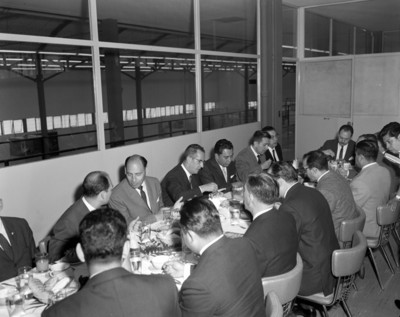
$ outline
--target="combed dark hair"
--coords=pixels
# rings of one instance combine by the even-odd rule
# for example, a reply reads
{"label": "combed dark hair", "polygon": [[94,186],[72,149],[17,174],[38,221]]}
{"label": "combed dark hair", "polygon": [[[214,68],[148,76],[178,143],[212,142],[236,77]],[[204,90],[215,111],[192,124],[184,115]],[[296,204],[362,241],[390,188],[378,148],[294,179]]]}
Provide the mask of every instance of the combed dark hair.
{"label": "combed dark hair", "polygon": [[229,140],[223,139],[221,139],[217,141],[214,147],[214,153],[217,154],[222,154],[222,153],[225,149],[232,150],[233,150],[233,145]]}
{"label": "combed dark hair", "polygon": [[118,260],[122,258],[123,247],[126,240],[127,230],[127,225],[125,219],[120,212],[109,208],[95,210],[86,215],[80,223],[79,230],[80,240],[86,261],[89,262],[95,260],[107,262],[111,260]]}
{"label": "combed dark hair", "polygon": [[329,170],[328,169],[328,157],[322,151],[318,150],[314,151],[311,151],[307,153],[303,156],[303,160],[305,161],[309,168],[316,168],[321,171]]}
{"label": "combed dark hair", "polygon": [[279,186],[275,179],[271,176],[266,173],[261,173],[259,174],[253,173],[248,176],[245,186],[246,190],[251,193],[255,196],[257,200],[265,204],[272,204],[276,202],[279,198]]}
{"label": "combed dark hair", "polygon": [[271,139],[271,137],[269,133],[261,130],[257,130],[253,135],[250,141],[251,144],[254,144],[254,142],[261,142],[263,138],[266,138]]}
{"label": "combed dark hair", "polygon": [[342,125],[339,130],[339,134],[341,131],[350,132],[352,137],[352,134],[353,136],[354,131],[353,127],[351,125],[345,124],[346,125]]}
{"label": "combed dark hair", "polygon": [[369,140],[365,140],[358,142],[356,145],[356,154],[358,155],[362,155],[369,161],[376,161],[378,154],[379,149],[378,148],[377,142]]}
{"label": "combed dark hair", "polygon": [[275,131],[275,128],[271,126],[266,126],[264,127],[263,127],[261,131],[266,132],[268,136],[268,138],[271,138],[271,136],[269,132],[274,131]]}
{"label": "combed dark hair", "polygon": [[147,166],[147,162],[146,158],[140,155],[135,154],[126,158],[124,166],[125,166],[125,169],[127,169],[127,166],[130,161],[134,161],[139,160],[141,161],[145,169]]}
{"label": "combed dark hair", "polygon": [[376,142],[378,142],[378,138],[377,135],[373,134],[363,134],[361,135],[360,135],[358,139],[369,140]]}
{"label": "combed dark hair", "polygon": [[184,156],[185,160],[187,157],[191,157],[193,156],[198,152],[196,151],[200,151],[204,153],[205,153],[205,151],[203,147],[197,144],[191,144],[185,149]]}
{"label": "combed dark hair", "polygon": [[203,197],[196,197],[189,201],[185,202],[180,212],[181,216],[180,220],[181,228],[185,233],[189,230],[194,232],[201,237],[207,237],[217,235],[219,235],[223,233],[221,224],[219,214],[216,208],[212,202],[208,199]]}
{"label": "combed dark hair", "polygon": [[109,177],[107,173],[100,171],[93,171],[88,174],[85,178],[82,185],[83,189],[83,195],[87,197],[93,197],[97,196],[100,192],[109,190],[110,184]]}
{"label": "combed dark hair", "polygon": [[286,162],[280,161],[278,162],[273,162],[270,167],[268,171],[275,179],[282,178],[284,181],[289,182],[297,182],[298,180],[298,175],[296,171],[291,164],[290,164]]}
{"label": "combed dark hair", "polygon": [[395,137],[397,138],[400,133],[400,123],[396,122],[391,122],[387,124],[386,124],[379,133],[379,137],[382,141],[384,136],[389,135],[389,137]]}

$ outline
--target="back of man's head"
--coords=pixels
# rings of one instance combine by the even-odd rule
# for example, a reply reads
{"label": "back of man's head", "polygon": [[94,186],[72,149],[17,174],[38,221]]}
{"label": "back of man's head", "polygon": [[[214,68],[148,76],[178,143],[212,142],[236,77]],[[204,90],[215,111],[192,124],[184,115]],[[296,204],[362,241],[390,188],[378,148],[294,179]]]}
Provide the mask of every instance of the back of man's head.
{"label": "back of man's head", "polygon": [[110,183],[108,174],[104,172],[100,171],[93,171],[88,174],[85,178],[82,185],[83,189],[83,194],[85,197],[89,197],[91,198],[96,197],[99,193],[103,191],[107,191],[111,185]]}
{"label": "back of man's head", "polygon": [[298,181],[298,175],[296,171],[291,164],[290,164],[286,162],[281,161],[277,162],[273,162],[270,167],[268,171],[268,173],[272,175],[272,177],[276,179],[280,178],[286,182],[289,183],[293,183]]}
{"label": "back of man's head", "polygon": [[255,197],[261,203],[269,205],[275,203],[279,198],[279,186],[275,180],[269,175],[265,173],[255,174],[249,174],[245,185],[245,189]]}
{"label": "back of man's head", "polygon": [[198,236],[203,238],[207,238],[220,235],[223,233],[219,215],[218,211],[214,205],[209,199],[202,197],[196,197],[189,201],[185,202],[180,212],[181,216],[180,220],[181,228],[184,232],[188,232],[190,230],[197,234]]}
{"label": "back of man's head", "polygon": [[263,131],[259,130],[257,130],[253,135],[250,141],[250,144],[254,144],[255,142],[260,143],[264,137],[270,139],[271,137],[268,132]]}
{"label": "back of man's head", "polygon": [[214,147],[214,153],[220,155],[225,149],[232,150],[233,150],[233,146],[231,142],[229,140],[223,139],[221,139],[217,141]]}
{"label": "back of man's head", "polygon": [[125,219],[120,212],[117,211],[110,208],[98,209],[91,212],[84,217],[79,226],[80,241],[86,262],[90,263],[94,261],[107,263],[114,261],[120,261],[123,252],[123,248],[126,240],[127,226]]}
{"label": "back of man's head", "polygon": [[377,158],[379,149],[378,148],[377,142],[369,140],[365,140],[358,142],[356,145],[356,155],[361,155],[369,162],[375,162]]}
{"label": "back of man's head", "polygon": [[384,136],[388,135],[389,137],[393,137],[397,138],[400,133],[400,123],[396,122],[390,122],[389,124],[385,125],[379,133],[379,138],[382,140]]}
{"label": "back of man's head", "polygon": [[307,165],[309,169],[315,168],[319,170],[320,171],[327,171],[329,167],[328,166],[328,157],[321,151],[317,150],[315,151],[311,151],[307,153],[303,156],[303,160]]}
{"label": "back of man's head", "polygon": [[197,144],[191,144],[186,148],[183,157],[184,155],[184,159],[189,158],[187,157],[192,157],[199,151],[205,153],[205,151],[203,147]]}

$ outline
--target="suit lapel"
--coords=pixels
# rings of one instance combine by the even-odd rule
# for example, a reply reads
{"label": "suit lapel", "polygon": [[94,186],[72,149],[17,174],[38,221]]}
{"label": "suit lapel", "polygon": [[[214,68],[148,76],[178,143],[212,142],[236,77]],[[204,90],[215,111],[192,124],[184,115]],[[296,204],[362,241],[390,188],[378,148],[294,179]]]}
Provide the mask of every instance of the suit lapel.
{"label": "suit lapel", "polygon": [[152,210],[157,210],[156,206],[152,205],[153,204],[156,202],[157,198],[158,197],[154,197],[155,193],[155,189],[154,191],[152,187],[151,187],[149,182],[148,181],[146,177],[145,181],[145,185],[146,185],[148,199],[150,203],[150,209],[152,213],[154,211]]}
{"label": "suit lapel", "polygon": [[[216,173],[216,177],[220,179],[220,181],[221,181],[225,184],[227,183],[224,176],[222,171],[217,161],[215,159],[211,161],[214,168],[214,172]],[[229,180],[229,175],[228,170],[227,168],[227,176]]]}

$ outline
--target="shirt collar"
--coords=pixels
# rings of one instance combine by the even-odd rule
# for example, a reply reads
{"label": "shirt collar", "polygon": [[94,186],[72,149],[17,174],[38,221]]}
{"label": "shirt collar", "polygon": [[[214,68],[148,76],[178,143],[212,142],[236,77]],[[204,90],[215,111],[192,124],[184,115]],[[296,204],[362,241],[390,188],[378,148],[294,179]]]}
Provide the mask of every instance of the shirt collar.
{"label": "shirt collar", "polygon": [[260,211],[256,213],[253,217],[253,221],[260,216],[266,213],[274,208],[274,206],[272,205],[270,206],[266,209]]}
{"label": "shirt collar", "polygon": [[378,164],[375,162],[371,162],[373,163],[366,164],[366,165],[362,167],[362,171],[363,170],[366,168],[375,164]]}
{"label": "shirt collar", "polygon": [[89,204],[85,198],[86,197],[82,197],[82,200],[84,204],[85,204],[89,211],[92,211],[96,209],[97,208],[95,208],[90,204]]}
{"label": "shirt collar", "polygon": [[0,233],[3,234],[6,239],[11,244],[6,230],[2,221],[1,216],[0,218]]}
{"label": "shirt collar", "polygon": [[319,182],[321,178],[329,172],[329,170],[326,171],[322,174],[321,175],[317,180],[317,182]]}
{"label": "shirt collar", "polygon": [[221,234],[220,236],[213,240],[208,243],[204,246],[203,247],[200,251],[199,254],[202,255],[206,250],[208,248],[213,244],[217,242],[219,240],[225,235]]}
{"label": "shirt collar", "polygon": [[257,153],[254,149],[252,145],[250,145],[250,147],[253,153],[258,160],[258,155],[261,155]]}
{"label": "shirt collar", "polygon": [[188,171],[187,170],[182,162],[181,166],[183,169],[189,181],[190,181],[190,178],[192,174]]}

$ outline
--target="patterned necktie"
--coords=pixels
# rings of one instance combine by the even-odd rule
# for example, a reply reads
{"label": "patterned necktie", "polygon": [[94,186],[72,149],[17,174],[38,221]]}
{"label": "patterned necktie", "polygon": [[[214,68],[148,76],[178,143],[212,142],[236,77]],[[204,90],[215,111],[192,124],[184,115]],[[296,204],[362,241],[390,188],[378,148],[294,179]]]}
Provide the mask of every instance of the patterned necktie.
{"label": "patterned necktie", "polygon": [[342,145],[340,150],[338,159],[342,159],[343,157],[343,147]]}
{"label": "patterned necktie", "polygon": [[258,164],[261,164],[261,156],[259,153],[257,156],[258,160]]}
{"label": "patterned necktie", "polygon": [[273,149],[272,151],[273,157],[273,159],[276,163],[277,161],[277,159],[275,149]]}
{"label": "patterned necktie", "polygon": [[147,196],[143,189],[143,186],[142,185],[140,186],[139,187],[140,194],[142,198],[148,207],[149,207],[147,201]]}
{"label": "patterned necktie", "polygon": [[10,244],[9,243],[3,234],[0,233],[0,245],[5,253],[9,258],[13,260],[14,256],[13,251]]}
{"label": "patterned necktie", "polygon": [[189,177],[189,181],[191,189],[193,189],[193,183],[192,185],[193,178],[191,174]]}

